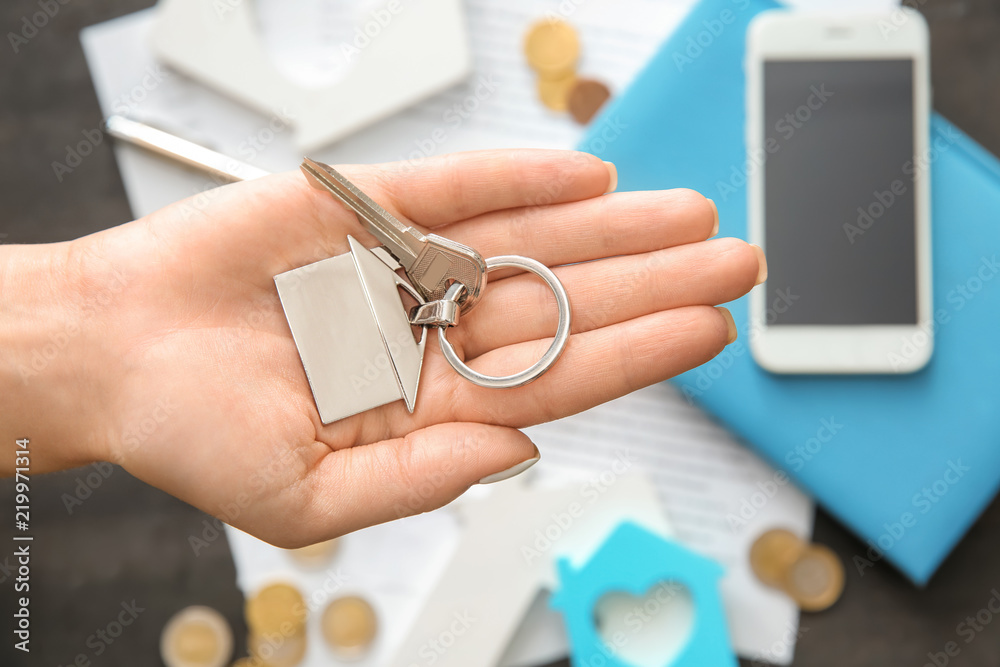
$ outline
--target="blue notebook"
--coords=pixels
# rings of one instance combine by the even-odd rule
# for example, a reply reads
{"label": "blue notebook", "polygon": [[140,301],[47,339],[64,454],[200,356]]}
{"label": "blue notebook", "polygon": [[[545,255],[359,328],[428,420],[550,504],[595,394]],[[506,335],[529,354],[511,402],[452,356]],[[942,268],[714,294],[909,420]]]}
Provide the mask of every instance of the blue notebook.
{"label": "blue notebook", "polygon": [[[940,147],[932,164],[932,202],[934,307],[940,318],[933,359],[920,373],[902,376],[779,376],[764,371],[753,361],[746,343],[747,298],[731,305],[742,338],[714,361],[674,379],[679,388],[817,498],[822,505],[868,543],[847,566],[853,575],[886,558],[919,585],[925,583],[996,493],[1000,484],[1000,175],[999,161],[937,114],[932,119],[932,138]],[[631,85],[601,112],[580,147],[618,165],[620,191],[690,187],[717,201],[722,234],[746,238],[746,191],[738,170],[744,163],[744,53],[746,25],[757,12],[780,6],[768,0],[702,0]]]}

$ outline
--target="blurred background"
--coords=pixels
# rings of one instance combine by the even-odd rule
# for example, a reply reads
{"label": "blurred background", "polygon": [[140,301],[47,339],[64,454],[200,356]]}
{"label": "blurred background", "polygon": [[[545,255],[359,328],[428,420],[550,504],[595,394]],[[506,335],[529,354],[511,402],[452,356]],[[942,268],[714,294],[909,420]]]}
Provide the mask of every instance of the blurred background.
{"label": "blurred background", "polygon": [[[294,152],[279,108],[269,114],[250,110],[219,93],[203,91],[171,69],[164,76],[185,86],[142,89],[143,72],[121,97],[121,81],[135,76],[126,62],[115,72],[115,47],[129,54],[136,31],[118,25],[92,37],[89,66],[81,45],[80,30],[154,6],[149,0],[52,1],[53,13],[28,39],[16,39],[43,3],[17,0],[0,5],[0,23],[10,47],[0,59],[0,130],[5,158],[0,163],[0,243],[44,243],[71,239],[125,222],[155,206],[215,185],[203,177],[176,175],[148,155],[115,156],[110,139],[96,140],[78,165],[62,175],[54,163],[69,164],[68,152],[102,124],[110,106],[269,170],[293,168],[285,156]],[[29,656],[13,649],[9,631],[0,647],[0,665],[70,665],[81,656],[90,666],[161,664],[160,635],[171,616],[191,604],[218,609],[231,626],[236,657],[246,655],[245,594],[265,580],[270,557],[245,544],[235,562],[232,534],[214,529],[211,517],[135,479],[122,470],[106,464],[32,479],[33,559],[31,581],[32,650]],[[567,22],[580,28],[579,77],[596,84],[569,108],[537,91],[520,42],[533,20],[560,9],[559,3],[507,7],[481,0],[460,17],[483,35],[501,34],[489,55],[473,48],[470,71],[440,72],[436,96],[370,110],[391,124],[317,129],[335,138],[330,154],[341,160],[382,161],[456,150],[481,141],[498,145],[575,145],[603,100],[602,85],[614,98],[693,3],[668,1],[654,10],[655,18],[612,10],[618,42],[608,46],[581,15],[569,14]],[[782,655],[794,648],[794,665],[841,665],[1000,665],[1000,618],[984,613],[1000,586],[1000,503],[992,502],[925,587],[918,587],[884,560],[859,573],[852,560],[870,548],[817,506],[795,499],[793,511],[810,517],[799,525],[806,539],[829,546],[846,566],[846,584],[841,598],[828,610],[802,614]],[[995,155],[1000,152],[1000,4],[989,0],[926,0],[915,4],[930,25],[933,107]],[[303,59],[327,63],[316,71],[335,72],[344,52],[334,47],[354,39],[353,32],[337,33],[337,3],[328,2],[323,24],[334,33],[303,29],[294,19],[322,9],[318,2],[291,9],[261,2],[262,19],[276,27],[266,38],[281,72],[303,71]],[[15,567],[8,537],[0,553],[0,585],[5,629],[13,611]],[[93,639],[126,605],[142,608],[135,621],[110,641]],[[520,70],[491,93],[492,79],[479,80],[486,68],[514,67]],[[455,140],[439,141],[416,127],[430,116]],[[483,126],[472,129],[462,113],[472,95]],[[0,480],[0,507],[14,507],[14,483]],[[981,627],[966,644],[961,625],[978,616]],[[682,542],[687,528],[668,502],[667,511]],[[740,665],[767,664],[767,652],[741,657]],[[558,642],[525,655],[559,654]],[[949,642],[960,642],[960,653],[940,658]],[[637,28],[647,20],[664,27],[664,34]],[[719,427],[701,416],[691,416],[708,432]],[[310,664],[342,664],[310,654]],[[238,127],[226,137],[216,131],[220,124]],[[444,114],[453,103],[461,106],[451,122]],[[172,187],[148,184],[159,173]],[[331,76],[314,87],[337,85],[337,75]],[[241,3],[216,0],[224,12]],[[192,547],[191,536],[202,536],[204,547]],[[219,117],[204,119],[206,109],[219,109]],[[756,460],[745,465],[765,478]],[[630,25],[640,32],[637,39],[628,38]],[[955,439],[963,438],[961,424],[955,424]],[[520,135],[504,128],[521,125]],[[127,163],[131,178],[118,170]],[[103,87],[104,111],[97,96]]]}

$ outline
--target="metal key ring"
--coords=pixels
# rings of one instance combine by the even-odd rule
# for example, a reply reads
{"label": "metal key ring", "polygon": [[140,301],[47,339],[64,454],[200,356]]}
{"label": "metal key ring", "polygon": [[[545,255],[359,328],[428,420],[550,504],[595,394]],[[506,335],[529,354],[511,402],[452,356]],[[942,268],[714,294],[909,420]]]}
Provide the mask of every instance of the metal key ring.
{"label": "metal key ring", "polygon": [[446,337],[447,326],[438,328],[440,347],[447,361],[459,374],[475,384],[490,388],[513,388],[527,384],[544,374],[560,356],[569,338],[571,315],[569,299],[565,289],[554,273],[542,263],[532,259],[515,255],[505,255],[486,259],[487,271],[500,268],[520,268],[535,274],[543,279],[552,290],[555,296],[559,319],[554,340],[541,359],[530,367],[518,373],[505,376],[491,376],[480,373],[472,369],[461,360]]}

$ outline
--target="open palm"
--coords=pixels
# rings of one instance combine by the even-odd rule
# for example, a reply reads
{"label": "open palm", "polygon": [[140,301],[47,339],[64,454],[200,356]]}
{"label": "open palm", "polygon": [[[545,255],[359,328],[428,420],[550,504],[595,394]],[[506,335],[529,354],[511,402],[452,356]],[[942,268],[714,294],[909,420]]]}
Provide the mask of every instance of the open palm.
{"label": "open palm", "polygon": [[[96,375],[90,386],[101,396],[103,454],[140,478],[269,542],[287,547],[307,544],[448,503],[478,481],[537,457],[537,449],[517,428],[570,415],[704,363],[728,344],[734,331],[729,315],[711,306],[738,298],[756,284],[764,271],[760,251],[736,239],[704,240],[714,233],[714,206],[689,190],[604,194],[612,177],[600,159],[582,153],[526,150],[468,153],[427,160],[417,168],[404,164],[336,167],[399,219],[476,248],[484,257],[520,253],[553,267],[570,294],[574,328],[563,356],[547,374],[525,387],[503,390],[481,388],[463,379],[444,361],[434,337],[429,337],[416,408],[411,415],[400,401],[324,426],[320,420],[274,286],[273,275],[348,251],[348,233],[371,247],[376,243],[351,212],[329,195],[311,188],[298,171],[227,186],[128,224],[73,242],[70,251],[85,295],[115,287],[98,323],[100,344],[88,362]],[[482,301],[448,336],[472,368],[494,375],[525,369],[543,354],[555,332],[557,313],[551,291],[535,276],[492,274]]]}

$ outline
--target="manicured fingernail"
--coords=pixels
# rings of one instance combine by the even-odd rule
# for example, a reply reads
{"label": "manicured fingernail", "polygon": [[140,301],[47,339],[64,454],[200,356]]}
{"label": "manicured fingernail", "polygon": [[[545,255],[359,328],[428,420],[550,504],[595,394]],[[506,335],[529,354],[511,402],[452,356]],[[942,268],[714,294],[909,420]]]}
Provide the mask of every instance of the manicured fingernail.
{"label": "manicured fingernail", "polygon": [[616,166],[612,162],[604,161],[604,163],[608,170],[609,174],[609,182],[605,194],[613,192],[616,190],[618,183],[618,174]]}
{"label": "manicured fingernail", "polygon": [[717,207],[715,203],[712,199],[706,199],[712,207],[714,215],[714,222],[710,237],[713,237],[718,234],[719,230],[719,216]]}
{"label": "manicured fingernail", "polygon": [[717,306],[716,308],[726,321],[727,325],[728,333],[727,345],[733,343],[737,338],[737,328],[733,317],[729,310],[725,307]]}
{"label": "manicured fingernail", "polygon": [[509,479],[522,473],[531,467],[540,460],[540,453],[536,445],[534,451],[534,457],[517,464],[509,469],[487,476],[478,481],[479,484],[489,484]]}
{"label": "manicured fingernail", "polygon": [[753,248],[758,260],[758,274],[756,280],[755,285],[759,285],[765,281],[768,274],[767,261],[763,249],[759,246],[755,244],[750,244],[750,247]]}

